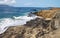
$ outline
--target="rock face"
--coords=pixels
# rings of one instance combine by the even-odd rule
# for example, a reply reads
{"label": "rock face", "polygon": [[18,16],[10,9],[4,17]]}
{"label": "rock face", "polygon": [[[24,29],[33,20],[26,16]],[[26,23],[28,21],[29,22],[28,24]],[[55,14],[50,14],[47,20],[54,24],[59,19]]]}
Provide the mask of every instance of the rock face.
{"label": "rock face", "polygon": [[48,18],[51,18],[50,21],[55,15],[56,14],[59,12],[60,12],[60,8],[53,8],[49,10],[42,10],[35,13],[34,12],[35,15],[43,17],[43,18],[48,20]]}
{"label": "rock face", "polygon": [[[50,20],[45,20],[46,19],[36,18],[36,19],[29,21],[24,25],[23,26],[11,27],[5,33],[2,34],[0,34],[0,38],[60,38],[60,26],[57,25],[60,25],[60,12],[56,14],[56,16]],[[55,13],[55,10],[54,9],[50,11],[50,10],[48,11],[46,10],[46,11],[44,10],[44,12],[42,11],[43,14],[42,14],[39,12],[41,14],[41,16],[43,16],[44,18],[51,18],[51,15]],[[38,14],[38,12],[34,14]],[[50,15],[48,15],[49,13]],[[40,16],[40,15],[37,15]],[[45,13],[45,12],[47,12]],[[46,13],[48,13],[46,14]],[[44,15],[46,15],[44,16]],[[53,10],[54,10],[54,11]],[[51,13],[51,14],[50,14]],[[46,17],[45,16],[46,16]],[[57,26],[58,26],[58,27]]]}
{"label": "rock face", "polygon": [[47,21],[43,19],[37,18],[28,22],[23,26],[11,27],[4,33],[0,35],[0,38],[42,38],[46,36],[46,37],[51,38],[45,35],[48,34],[54,30],[55,30],[54,26],[50,25],[51,23],[50,22],[52,21]]}

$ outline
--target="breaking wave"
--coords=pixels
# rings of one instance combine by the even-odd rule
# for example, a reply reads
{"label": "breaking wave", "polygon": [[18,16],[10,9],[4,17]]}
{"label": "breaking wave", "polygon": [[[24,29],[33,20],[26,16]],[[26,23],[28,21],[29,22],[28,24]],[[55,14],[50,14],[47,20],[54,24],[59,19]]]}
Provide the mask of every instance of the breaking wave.
{"label": "breaking wave", "polygon": [[36,16],[21,16],[17,17],[13,16],[13,18],[4,18],[0,19],[0,34],[4,33],[8,28],[8,27],[13,26],[23,25],[27,23],[26,22],[34,19],[38,17]]}

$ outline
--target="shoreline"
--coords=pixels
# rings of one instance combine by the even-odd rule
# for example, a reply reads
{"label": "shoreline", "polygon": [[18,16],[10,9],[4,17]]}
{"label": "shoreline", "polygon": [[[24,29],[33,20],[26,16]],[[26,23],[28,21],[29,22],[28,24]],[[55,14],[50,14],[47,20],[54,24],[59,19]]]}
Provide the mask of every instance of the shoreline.
{"label": "shoreline", "polygon": [[[1,38],[18,38],[21,37],[21,38],[42,38],[45,37],[45,38],[48,37],[48,38],[55,38],[55,35],[57,37],[59,36],[60,38],[59,33],[60,33],[60,30],[59,29],[60,29],[60,26],[58,28],[56,28],[55,23],[56,20],[60,21],[58,19],[60,19],[60,17],[58,16],[59,18],[56,17],[57,15],[54,16],[54,13],[56,13],[59,14],[60,12],[58,13],[54,11],[57,11],[60,10],[60,9],[56,9],[55,7],[54,9],[51,9],[51,11],[50,10],[45,10],[45,11],[43,10],[41,12],[38,12],[36,13],[37,16],[42,16],[43,17],[43,19],[40,18],[36,18],[37,19],[31,20],[26,23],[27,23],[21,26],[15,26],[15,27],[11,27],[5,32],[3,34],[0,35]],[[45,20],[46,18],[52,18],[52,19],[49,20]],[[37,13],[39,13],[40,15],[37,14]],[[53,15],[53,16],[50,16],[50,15]],[[46,12],[48,13],[46,14]],[[53,11],[53,10],[55,10]],[[48,15],[48,14],[50,14]],[[44,16],[44,15],[46,15]],[[46,16],[48,16],[46,17]],[[54,16],[54,17],[53,16]],[[52,17],[53,17],[53,18]],[[52,37],[53,36],[53,37]]]}

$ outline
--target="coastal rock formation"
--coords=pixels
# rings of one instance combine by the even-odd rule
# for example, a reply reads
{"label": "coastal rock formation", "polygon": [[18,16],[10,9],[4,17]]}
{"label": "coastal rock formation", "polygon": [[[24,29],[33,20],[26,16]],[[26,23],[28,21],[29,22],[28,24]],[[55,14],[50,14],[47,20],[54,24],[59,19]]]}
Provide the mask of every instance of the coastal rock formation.
{"label": "coastal rock formation", "polygon": [[52,21],[47,21],[43,19],[37,18],[28,22],[23,26],[11,27],[4,33],[0,35],[0,38],[41,38],[46,37],[44,36],[48,37],[49,38],[51,37],[49,36],[50,37],[46,36],[48,34],[54,30],[55,30],[57,29],[53,27],[55,26],[50,25],[51,23],[50,22]]}
{"label": "coastal rock formation", "polygon": [[49,20],[50,18],[50,20],[55,17],[56,14],[60,12],[60,8],[53,8],[49,10],[43,10],[33,13],[34,14],[38,16],[40,16],[47,20]]}
{"label": "coastal rock formation", "polygon": [[[60,26],[57,25],[60,25],[60,20],[59,22],[60,18],[60,12],[58,13],[55,11],[57,10],[52,9],[54,10],[50,9],[52,10],[43,10],[40,12],[34,13],[38,16],[41,16],[45,19],[37,18],[35,19],[27,22],[26,24],[22,26],[10,27],[5,33],[1,34],[0,33],[0,38],[60,38]],[[44,20],[47,18],[53,18],[51,20]],[[57,13],[58,14],[54,14],[56,13]],[[53,16],[54,16],[55,17],[53,17]]]}

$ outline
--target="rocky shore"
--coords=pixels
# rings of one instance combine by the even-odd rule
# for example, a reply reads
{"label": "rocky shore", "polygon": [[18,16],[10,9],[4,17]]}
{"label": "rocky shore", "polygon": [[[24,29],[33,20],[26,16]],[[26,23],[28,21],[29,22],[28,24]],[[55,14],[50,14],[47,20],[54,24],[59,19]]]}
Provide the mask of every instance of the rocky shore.
{"label": "rocky shore", "polygon": [[7,30],[4,34],[0,35],[0,38],[39,38],[45,35],[46,34],[47,34],[53,30],[55,30],[55,28],[51,28],[53,27],[49,25],[50,21],[46,21],[43,19],[37,18],[34,20],[32,20],[28,22],[23,26],[11,27]]}
{"label": "rocky shore", "polygon": [[[47,10],[43,10],[39,12],[33,14],[36,14],[37,16],[41,16],[45,19],[37,18],[35,19],[27,22],[26,24],[22,26],[12,27],[8,28],[8,29],[5,33],[1,34],[0,33],[0,38],[60,38],[60,29],[59,25],[57,29],[55,25],[55,20],[56,20],[60,21],[57,19],[60,19],[60,17],[57,15],[54,14],[57,13],[58,10],[60,10],[60,9],[53,8],[55,9]],[[47,18],[53,18],[49,20],[44,20]],[[60,15],[59,13],[60,13],[60,12],[57,14],[59,14]],[[57,17],[56,18],[56,16],[57,16]]]}

